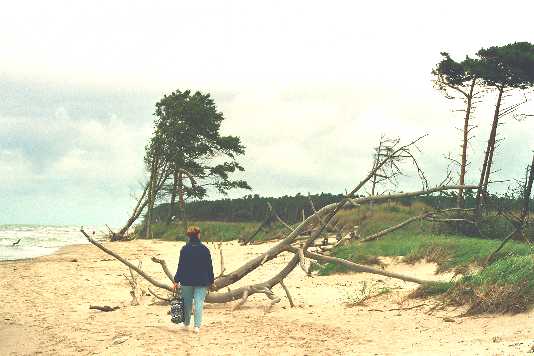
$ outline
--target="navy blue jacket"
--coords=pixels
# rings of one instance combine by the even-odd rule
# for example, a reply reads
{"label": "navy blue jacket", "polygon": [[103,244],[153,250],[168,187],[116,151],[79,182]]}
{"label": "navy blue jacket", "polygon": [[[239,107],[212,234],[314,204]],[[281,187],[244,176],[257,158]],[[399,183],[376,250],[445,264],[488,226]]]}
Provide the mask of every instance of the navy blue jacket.
{"label": "navy blue jacket", "polygon": [[214,279],[213,269],[210,251],[205,245],[203,245],[197,237],[190,237],[188,242],[180,251],[179,261],[177,271],[174,280],[186,286],[203,286],[208,287],[213,283]]}

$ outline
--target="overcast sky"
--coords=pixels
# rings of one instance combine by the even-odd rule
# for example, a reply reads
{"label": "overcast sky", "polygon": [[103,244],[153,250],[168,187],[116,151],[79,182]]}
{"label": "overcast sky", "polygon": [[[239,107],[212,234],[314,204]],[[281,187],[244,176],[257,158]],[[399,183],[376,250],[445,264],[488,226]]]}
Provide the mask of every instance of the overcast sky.
{"label": "overcast sky", "polygon": [[[382,133],[408,141],[427,132],[419,157],[431,183],[438,184],[446,173],[446,153],[459,154],[462,113],[452,111],[462,106],[447,100],[432,87],[430,71],[445,50],[459,60],[483,47],[519,41],[534,42],[533,1],[508,1],[497,6],[487,1],[411,1],[129,1],[12,1],[1,6],[0,19],[0,223],[85,224],[122,225],[134,203],[132,196],[145,176],[143,169],[144,146],[151,133],[154,105],[163,95],[179,88],[210,92],[226,118],[223,127],[224,133],[240,136],[248,149],[242,160],[253,193],[276,196],[298,193],[340,192],[355,185],[370,169],[372,149]],[[503,140],[495,161],[503,180],[520,176],[534,149],[534,120],[518,122],[509,117],[499,129]],[[479,125],[469,151],[471,165],[467,181],[475,182],[490,124],[492,97],[480,104],[473,123]],[[414,178],[401,181],[404,190],[418,186]],[[231,196],[238,197],[249,193],[237,190]]]}

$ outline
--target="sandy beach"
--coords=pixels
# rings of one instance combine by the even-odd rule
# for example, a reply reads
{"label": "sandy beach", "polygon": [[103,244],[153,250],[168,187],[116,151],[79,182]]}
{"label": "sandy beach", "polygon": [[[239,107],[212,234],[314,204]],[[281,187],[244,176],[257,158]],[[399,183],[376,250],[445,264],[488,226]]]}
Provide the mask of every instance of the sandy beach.
{"label": "sandy beach", "polygon": [[[417,285],[370,274],[345,274],[307,277],[301,269],[295,269],[285,281],[297,306],[291,309],[281,286],[276,286],[273,291],[282,299],[266,314],[265,307],[270,303],[264,295],[253,295],[241,309],[231,311],[232,304],[206,304],[201,334],[181,330],[170,322],[167,305],[161,305],[153,296],[143,296],[137,306],[131,306],[130,287],[124,275],[129,273],[126,267],[92,245],[74,245],[63,248],[53,255],[33,259],[0,263],[0,355],[88,355],[93,354],[116,355],[257,355],[514,355],[527,354],[534,345],[534,312],[515,315],[486,315],[474,317],[461,317],[463,309],[435,308],[437,300],[414,300],[405,298]],[[171,270],[175,271],[181,242],[142,241],[105,244],[136,264],[141,259],[143,269],[162,281],[166,280],[160,266],[150,261],[150,257],[155,256],[166,260]],[[235,243],[225,243],[223,249],[227,272],[266,249],[270,245],[240,246]],[[434,275],[435,266],[427,263],[408,265],[389,258],[386,269],[399,272],[409,272],[420,278],[433,279],[448,279],[449,275]],[[239,285],[264,280],[283,267],[291,255],[282,255],[240,281]],[[375,294],[385,289],[389,292],[367,300],[364,305],[353,305],[365,293]],[[219,252],[214,244],[208,244],[213,256],[216,275],[220,269]],[[120,306],[115,312],[103,312],[89,309],[90,305]],[[140,288],[147,290],[148,284],[143,281]]]}

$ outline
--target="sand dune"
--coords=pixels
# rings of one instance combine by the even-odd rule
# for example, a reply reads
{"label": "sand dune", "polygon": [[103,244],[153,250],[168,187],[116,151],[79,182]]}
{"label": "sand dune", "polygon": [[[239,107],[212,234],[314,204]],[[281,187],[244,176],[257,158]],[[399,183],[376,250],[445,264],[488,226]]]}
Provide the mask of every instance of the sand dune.
{"label": "sand dune", "polygon": [[[298,307],[291,309],[283,291],[278,285],[273,291],[283,299],[268,313],[263,312],[269,301],[262,295],[253,295],[243,307],[232,312],[230,304],[206,305],[203,325],[200,335],[180,330],[170,322],[167,306],[161,305],[151,296],[144,296],[139,306],[131,306],[130,288],[123,274],[128,274],[127,268],[90,244],[65,247],[53,255],[30,260],[0,263],[0,355],[68,354],[143,355],[186,354],[205,355],[418,355],[511,355],[526,354],[534,344],[534,312],[517,315],[459,317],[463,310],[450,308],[432,310],[437,301],[406,300],[405,296],[417,285],[379,276],[364,274],[347,274],[323,277],[308,277],[298,268],[285,280]],[[132,261],[141,260],[143,268],[162,281],[166,278],[158,265],[150,261],[151,255],[166,259],[171,269],[175,269],[181,243],[157,241],[135,241],[124,243],[110,243],[106,244]],[[227,242],[223,249],[227,271],[237,267],[245,260],[262,253],[269,245],[243,246]],[[409,272],[421,278],[450,278],[434,275],[435,266],[427,263],[408,265],[387,258],[388,269],[405,273]],[[289,257],[284,255],[247,276],[240,284],[263,280],[280,270]],[[374,294],[385,288],[389,291],[358,306],[350,305],[361,298],[362,292]],[[107,313],[88,309],[90,304],[120,306],[118,310]],[[214,245],[210,244],[216,273],[219,269],[219,255]]]}

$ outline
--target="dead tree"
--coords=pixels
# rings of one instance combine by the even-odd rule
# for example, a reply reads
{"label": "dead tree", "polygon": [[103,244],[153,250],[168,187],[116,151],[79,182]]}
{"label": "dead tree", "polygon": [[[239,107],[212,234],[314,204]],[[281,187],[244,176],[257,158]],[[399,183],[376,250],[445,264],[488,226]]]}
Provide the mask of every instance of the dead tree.
{"label": "dead tree", "polygon": [[491,129],[486,149],[479,182],[479,187],[476,196],[476,213],[477,219],[480,219],[482,212],[482,202],[487,194],[487,184],[489,180],[495,147],[497,129],[500,117],[499,112],[504,91],[504,86],[500,86],[498,89],[498,96]]}
{"label": "dead tree", "polygon": [[[306,257],[316,261],[341,263],[353,271],[371,273],[416,283],[427,283],[427,281],[404,275],[391,273],[380,269],[375,269],[371,267],[354,263],[343,259],[321,255],[307,251],[320,234],[321,229],[317,230],[309,237],[302,246],[295,246],[294,242],[306,225],[321,216],[324,221],[343,205],[347,203],[347,198],[340,202],[327,205],[311,215],[282,240],[261,255],[253,258],[237,269],[229,273],[222,275],[215,279],[213,291],[208,294],[206,301],[210,303],[224,303],[241,299],[246,295],[248,299],[251,294],[261,293],[273,300],[272,288],[278,284],[301,262],[299,255],[303,254]],[[279,256],[283,252],[289,251],[295,254],[284,268],[271,278],[263,282],[238,288],[221,293],[215,292],[230,286],[267,262]],[[82,230],[83,234],[91,243],[129,267],[154,286],[172,292],[171,284],[162,283],[108,248],[92,238]],[[405,197],[413,197],[446,190],[458,189],[460,186],[443,186],[421,191],[352,199],[361,205],[371,201],[382,202],[391,199],[397,199]],[[166,275],[172,283],[172,276],[167,270]],[[465,188],[473,189],[477,186],[465,186]]]}
{"label": "dead tree", "polygon": [[505,245],[508,241],[516,236],[522,236],[528,242],[528,238],[526,235],[526,228],[528,221],[530,199],[532,192],[532,188],[534,181],[534,154],[531,163],[527,168],[528,175],[525,180],[522,195],[522,205],[520,215],[518,218],[511,214],[505,214],[505,217],[511,222],[514,227],[514,230],[506,236],[496,250],[489,255],[486,260],[486,264],[491,263],[495,258],[497,254]]}
{"label": "dead tree", "polygon": [[[448,53],[444,52],[441,54],[443,58],[432,71],[434,77],[434,84],[435,88],[443,92],[447,99],[462,99],[464,106],[461,111],[465,112],[462,134],[463,137],[461,147],[460,161],[456,161],[459,165],[460,169],[459,178],[459,185],[464,185],[465,181],[466,169],[468,164],[467,155],[467,149],[471,131],[475,128],[470,122],[475,108],[475,104],[480,93],[474,89],[480,84],[479,76],[473,72],[471,66],[473,60],[467,59],[461,62],[457,62],[452,59]],[[464,208],[464,191],[459,189],[457,199],[457,208]]]}
{"label": "dead tree", "polygon": [[156,180],[159,158],[157,155],[152,161],[151,168],[148,193],[147,197],[148,199],[147,213],[145,219],[145,238],[151,238],[151,224],[153,208],[155,203],[156,197]]}
{"label": "dead tree", "polygon": [[[371,195],[378,195],[376,190],[377,186],[386,182],[390,183],[395,186],[397,186],[397,177],[403,174],[397,164],[402,160],[403,156],[399,156],[394,159],[391,159],[379,169],[375,171],[370,181],[371,185]],[[398,139],[389,139],[382,135],[380,139],[379,144],[375,149],[373,161],[373,170],[382,160],[393,152],[396,144],[398,144]]]}
{"label": "dead tree", "polygon": [[[124,239],[127,235],[127,231],[141,215],[142,213],[149,204],[150,200],[148,196],[150,195],[149,192],[152,186],[152,179],[148,179],[150,180],[146,183],[142,194],[137,201],[132,213],[126,223],[119,231],[116,235],[118,236],[117,240]],[[160,191],[164,183],[168,176],[166,165],[164,165],[160,170],[159,174],[156,177],[155,191],[154,194],[155,196]]]}
{"label": "dead tree", "polygon": [[258,227],[251,235],[240,240],[240,244],[245,245],[251,243],[259,232],[264,229],[271,224],[276,220],[280,222],[284,227],[291,231],[293,230],[279,215],[269,202],[267,202],[267,213],[265,218]]}
{"label": "dead tree", "polygon": [[[271,301],[270,306],[281,300],[273,294],[272,288],[284,280],[298,265],[302,263],[305,257],[315,261],[341,263],[353,271],[371,273],[416,283],[428,283],[412,276],[396,274],[366,266],[342,259],[313,253],[308,250],[322,234],[326,227],[343,207],[348,204],[365,204],[372,201],[379,202],[407,197],[413,197],[447,190],[463,188],[477,188],[473,186],[441,186],[434,188],[426,188],[420,191],[357,198],[356,193],[373,177],[374,173],[390,160],[400,155],[414,159],[409,149],[416,144],[421,138],[406,145],[396,147],[394,151],[373,167],[369,174],[349,193],[340,202],[326,205],[309,216],[291,231],[281,240],[262,254],[251,259],[235,270],[221,275],[215,279],[212,290],[205,300],[210,303],[223,303],[238,300],[245,302],[250,295],[260,293],[265,294]],[[295,254],[286,265],[275,275],[266,281],[230,290],[229,287],[269,261],[277,257],[284,252],[290,252]],[[93,239],[82,230],[82,232],[91,243],[112,256],[130,268],[153,285],[164,290],[171,291],[172,289],[169,283],[162,283],[125,259]],[[318,229],[316,229],[305,239],[303,244],[298,244],[297,239],[310,224],[317,221],[321,222]],[[159,260],[169,280],[172,281],[172,275],[165,269],[166,264]],[[225,288],[229,288],[226,292],[220,292]]]}

